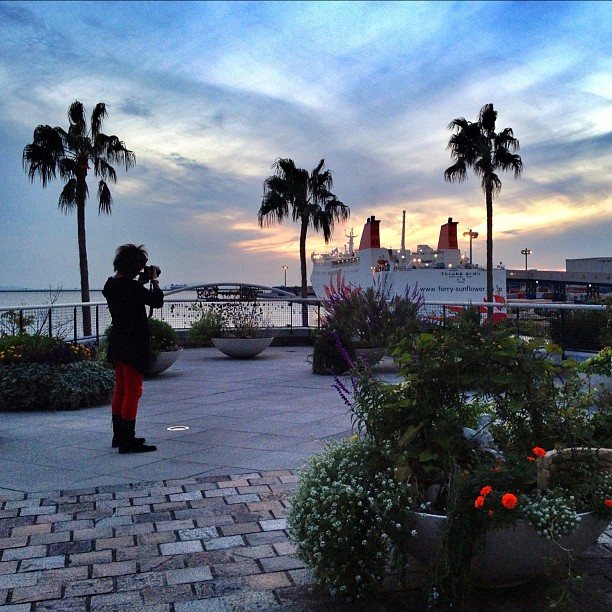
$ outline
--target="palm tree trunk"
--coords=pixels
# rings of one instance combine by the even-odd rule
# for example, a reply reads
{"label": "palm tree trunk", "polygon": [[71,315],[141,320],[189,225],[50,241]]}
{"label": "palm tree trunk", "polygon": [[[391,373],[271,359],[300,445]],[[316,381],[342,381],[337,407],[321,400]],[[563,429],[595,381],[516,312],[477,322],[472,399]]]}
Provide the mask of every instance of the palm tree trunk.
{"label": "palm tree trunk", "polygon": [[[81,302],[90,302],[89,280],[87,252],[86,245],[85,214],[85,193],[80,191],[82,189],[77,182],[77,188],[79,191],[77,205],[77,224],[80,274],[81,288]],[[90,336],[92,332],[91,310],[90,307],[82,307],[83,325],[83,336]]]}
{"label": "palm tree trunk", "polygon": [[[493,305],[493,204],[492,185],[487,182],[486,191],[486,200],[487,234],[486,244],[487,274],[487,301]],[[487,312],[487,318],[491,323],[493,319],[493,307],[489,306]]]}
{"label": "palm tree trunk", "polygon": [[[301,295],[303,299],[307,298],[307,275],[306,252],[306,239],[308,224],[308,220],[303,217],[301,222],[300,241],[299,247],[300,251],[301,288]],[[304,302],[302,305],[302,327],[308,327],[308,305]]]}

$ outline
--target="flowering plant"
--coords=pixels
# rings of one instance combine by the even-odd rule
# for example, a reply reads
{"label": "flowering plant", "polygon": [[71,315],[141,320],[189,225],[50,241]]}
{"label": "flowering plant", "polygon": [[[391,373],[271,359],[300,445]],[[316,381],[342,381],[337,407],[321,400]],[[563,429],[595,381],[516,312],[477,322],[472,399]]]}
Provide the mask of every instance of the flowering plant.
{"label": "flowering plant", "polygon": [[94,351],[89,347],[82,344],[70,344],[61,338],[47,336],[36,334],[32,335],[26,334],[16,334],[18,335],[0,337],[0,364],[6,365],[15,364],[30,364],[35,363],[53,365],[58,365],[90,360],[94,359]]}
{"label": "flowering plant", "polygon": [[[354,426],[368,443],[377,460],[378,472],[391,473],[395,482],[410,491],[410,510],[447,516],[447,526],[434,572],[437,596],[453,598],[458,588],[468,588],[472,555],[482,543],[485,532],[525,519],[544,537],[556,541],[579,525],[581,512],[591,511],[612,519],[612,458],[596,449],[612,445],[611,429],[598,425],[592,414],[592,398],[579,383],[575,372],[563,368],[547,356],[560,350],[542,339],[524,340],[505,323],[481,324],[478,312],[468,311],[447,327],[420,334],[415,341],[400,342],[392,352],[400,369],[399,381],[390,383],[378,379],[361,363],[352,363],[350,384],[336,378],[336,386],[348,407]],[[410,553],[410,539],[395,540],[391,531],[388,543],[397,550]],[[305,512],[300,515],[305,532],[316,529],[315,520]],[[314,497],[320,484],[311,479],[302,495]],[[318,556],[308,556],[298,541],[298,552],[317,570]],[[558,462],[559,449],[570,448],[573,461]],[[610,416],[610,405],[599,408]],[[368,477],[362,470],[358,473],[367,481]]]}

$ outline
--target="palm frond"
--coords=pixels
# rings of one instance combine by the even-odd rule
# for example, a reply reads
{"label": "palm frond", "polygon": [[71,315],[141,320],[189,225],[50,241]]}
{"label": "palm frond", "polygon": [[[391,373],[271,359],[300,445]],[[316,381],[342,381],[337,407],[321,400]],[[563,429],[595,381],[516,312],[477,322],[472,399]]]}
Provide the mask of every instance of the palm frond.
{"label": "palm frond", "polygon": [[81,102],[77,100],[70,105],[68,112],[68,117],[70,125],[69,129],[69,133],[73,132],[81,135],[85,135],[87,131],[84,106]]}
{"label": "palm frond", "polygon": [[99,134],[104,120],[107,116],[106,104],[101,102],[97,104],[92,112],[91,119],[91,131],[94,141]]}
{"label": "palm frond", "polygon": [[101,180],[100,179],[98,187],[98,203],[99,205],[98,210],[99,214],[105,213],[110,215],[112,210],[113,201],[111,193],[105,181]]}
{"label": "palm frond", "polygon": [[467,166],[464,159],[462,158],[457,160],[457,162],[448,168],[444,172],[444,179],[448,182],[464,182],[467,178]]}
{"label": "palm frond", "polygon": [[60,195],[58,203],[58,207],[66,214],[72,211],[77,205],[77,178],[71,178],[64,186]]}
{"label": "palm frond", "polygon": [[96,157],[94,160],[94,172],[96,176],[100,176],[104,178],[104,179],[108,179],[115,183],[117,182],[117,177],[115,169],[104,159],[100,157]]}

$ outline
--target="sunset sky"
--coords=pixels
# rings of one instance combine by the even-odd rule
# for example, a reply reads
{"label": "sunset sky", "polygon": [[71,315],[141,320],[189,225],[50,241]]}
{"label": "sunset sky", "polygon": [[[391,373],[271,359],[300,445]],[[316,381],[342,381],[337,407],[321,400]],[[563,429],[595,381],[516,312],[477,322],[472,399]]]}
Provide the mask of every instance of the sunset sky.
{"label": "sunset sky", "polygon": [[162,284],[230,281],[282,285],[284,265],[288,265],[287,283],[299,284],[298,225],[290,222],[261,230],[256,222],[264,182],[276,157],[287,157],[310,171],[323,157],[334,178],[333,192],[352,209],[350,222],[337,228],[329,246],[311,229],[307,243],[307,253],[344,245],[351,226],[358,235],[368,215],[381,219],[381,243],[392,248],[400,246],[402,210],[406,210],[406,247],[437,243],[439,228],[450,217],[459,222],[460,248],[470,249],[461,234],[470,228],[481,233],[473,245],[475,262],[485,264],[485,204],[479,181],[471,172],[465,184],[446,184],[442,173],[452,162],[447,150],[449,121],[459,116],[474,121],[481,106],[492,101],[498,113],[498,128],[513,127],[525,168],[521,179],[501,174],[503,187],[494,204],[494,261],[513,269],[525,266],[521,249],[532,248],[529,267],[564,270],[566,258],[612,256],[612,2],[0,2],[0,286],[73,288],[79,285],[76,216],[62,214],[56,206],[63,184],[59,178],[43,189],[40,180],[30,183],[22,165],[22,153],[38,123],[68,128],[67,109],[75,99],[84,103],[88,116],[98,101],[108,104],[104,132],[118,135],[135,154],[137,165],[128,172],[118,166],[112,216],[97,216],[96,179],[90,175],[87,232],[91,288],[101,287],[111,271],[115,247],[126,242],[145,243],[152,262],[162,267]]}

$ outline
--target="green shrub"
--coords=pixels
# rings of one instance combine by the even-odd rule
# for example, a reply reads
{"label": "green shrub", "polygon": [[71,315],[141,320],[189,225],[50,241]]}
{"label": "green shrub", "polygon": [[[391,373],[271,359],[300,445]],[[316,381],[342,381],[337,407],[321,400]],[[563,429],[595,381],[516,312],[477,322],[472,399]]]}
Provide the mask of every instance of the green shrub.
{"label": "green shrub", "polygon": [[176,333],[172,326],[166,322],[150,317],[148,320],[151,348],[152,352],[161,352],[178,350],[176,342]]}
{"label": "green shrub", "polygon": [[114,386],[114,373],[96,361],[83,361],[56,366],[45,364],[16,364],[8,366],[0,366],[0,410],[5,411],[59,409],[72,409],[99,404],[108,401]]}
{"label": "green shrub", "polygon": [[39,363],[53,365],[58,365],[93,359],[95,354],[90,347],[81,344],[73,345],[67,343],[61,338],[40,335],[16,334],[18,335],[0,337],[0,365],[18,364]]}
{"label": "green shrub", "polygon": [[[151,352],[163,352],[180,350],[176,342],[176,332],[172,326],[166,322],[155,318],[149,317],[148,322],[151,346]],[[109,325],[103,334],[108,338],[112,330],[112,325]],[[103,353],[108,349],[104,348]]]}
{"label": "green shrub", "polygon": [[189,336],[197,346],[212,346],[211,338],[221,336],[223,332],[223,317],[221,313],[209,311],[203,312],[200,318],[192,323],[189,332]]}

